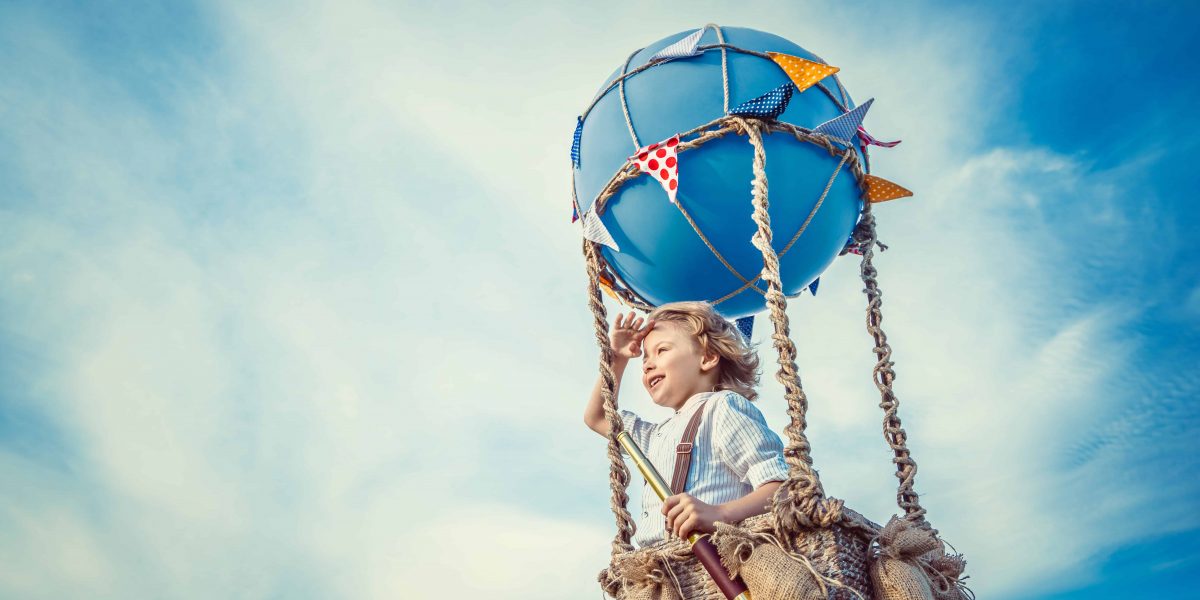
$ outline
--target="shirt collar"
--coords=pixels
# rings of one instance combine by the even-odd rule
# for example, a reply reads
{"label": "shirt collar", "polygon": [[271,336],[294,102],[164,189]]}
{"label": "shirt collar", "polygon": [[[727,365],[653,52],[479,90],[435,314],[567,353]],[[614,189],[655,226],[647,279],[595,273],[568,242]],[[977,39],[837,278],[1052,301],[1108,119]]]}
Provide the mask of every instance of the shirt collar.
{"label": "shirt collar", "polygon": [[690,397],[679,409],[675,411],[675,415],[677,416],[691,413],[701,403],[719,392],[701,392]]}

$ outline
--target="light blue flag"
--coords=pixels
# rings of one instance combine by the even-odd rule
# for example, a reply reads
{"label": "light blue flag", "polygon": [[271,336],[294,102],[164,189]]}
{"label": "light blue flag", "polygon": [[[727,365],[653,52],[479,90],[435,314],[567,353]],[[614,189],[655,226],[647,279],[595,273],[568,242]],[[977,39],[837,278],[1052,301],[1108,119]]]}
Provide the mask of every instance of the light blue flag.
{"label": "light blue flag", "polygon": [[694,56],[699,54],[697,48],[700,40],[706,28],[701,28],[691,34],[664,48],[650,58],[650,63],[657,59],[668,58],[684,58]]}
{"label": "light blue flag", "polygon": [[813,132],[822,133],[837,139],[844,145],[850,144],[857,138],[858,130],[866,113],[873,102],[873,98],[855,108],[841,115],[818,126]]}

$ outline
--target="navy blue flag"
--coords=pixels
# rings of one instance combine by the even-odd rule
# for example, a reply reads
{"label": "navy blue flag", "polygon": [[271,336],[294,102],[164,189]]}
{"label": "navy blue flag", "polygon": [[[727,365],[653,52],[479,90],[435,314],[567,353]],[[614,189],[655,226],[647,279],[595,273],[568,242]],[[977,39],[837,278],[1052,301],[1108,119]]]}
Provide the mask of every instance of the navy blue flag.
{"label": "navy blue flag", "polygon": [[745,317],[736,320],[736,325],[738,329],[742,334],[746,343],[750,343],[753,326],[753,315]]}
{"label": "navy blue flag", "polygon": [[789,81],[770,91],[752,100],[744,102],[730,110],[731,115],[762,118],[775,118],[785,111],[795,89],[794,84]]}
{"label": "navy blue flag", "polygon": [[807,288],[814,297],[817,291],[819,284],[819,278],[816,278]]}

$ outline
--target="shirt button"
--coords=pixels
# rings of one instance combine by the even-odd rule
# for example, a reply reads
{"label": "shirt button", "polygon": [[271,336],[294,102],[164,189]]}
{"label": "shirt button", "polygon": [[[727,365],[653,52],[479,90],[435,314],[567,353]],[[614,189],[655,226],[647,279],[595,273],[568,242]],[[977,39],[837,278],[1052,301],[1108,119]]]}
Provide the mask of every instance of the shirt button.
{"label": "shirt button", "polygon": [[643,512],[642,516],[644,517],[648,517],[648,512]]}

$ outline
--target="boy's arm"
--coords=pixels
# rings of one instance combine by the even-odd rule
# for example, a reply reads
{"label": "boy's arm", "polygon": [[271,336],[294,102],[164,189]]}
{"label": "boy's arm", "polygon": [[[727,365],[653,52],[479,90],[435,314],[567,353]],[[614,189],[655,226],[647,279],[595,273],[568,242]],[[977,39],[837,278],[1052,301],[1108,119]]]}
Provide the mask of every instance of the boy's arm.
{"label": "boy's arm", "polygon": [[[605,417],[602,396],[603,379],[601,375],[597,380],[585,410],[584,421],[589,428],[602,436],[607,437],[610,431],[610,427]],[[614,387],[613,391],[614,397],[618,394],[622,377],[628,363],[628,359],[618,355],[614,355],[612,364],[614,375]]]}
{"label": "boy's arm", "polygon": [[773,496],[782,483],[779,481],[771,481],[763,484],[749,494],[738,499],[722,504],[718,506],[720,518],[716,520],[732,524],[753,516],[763,514],[769,510]]}
{"label": "boy's arm", "polygon": [[672,533],[681,539],[686,539],[694,532],[713,532],[717,521],[733,524],[747,518],[768,512],[774,494],[781,484],[781,481],[769,481],[761,485],[749,494],[733,501],[717,505],[707,504],[686,493],[674,495],[665,500],[662,511],[666,517],[668,534]]}

